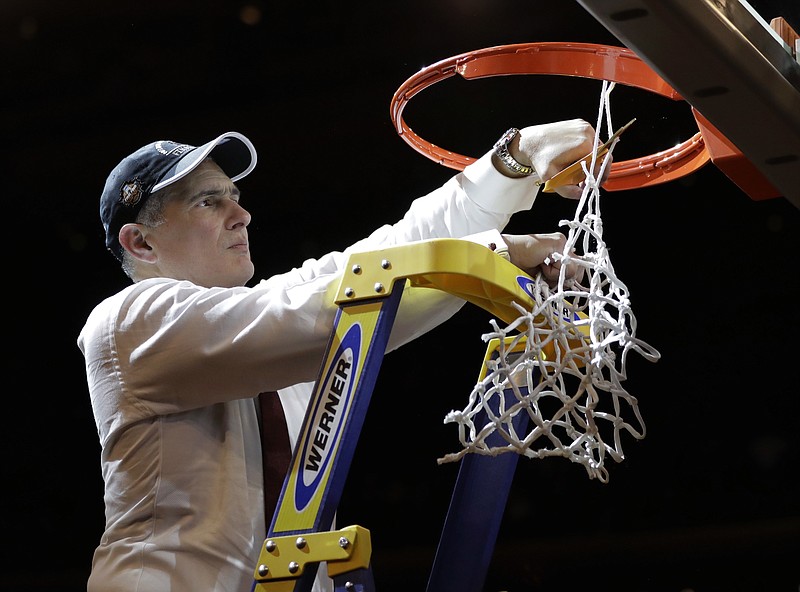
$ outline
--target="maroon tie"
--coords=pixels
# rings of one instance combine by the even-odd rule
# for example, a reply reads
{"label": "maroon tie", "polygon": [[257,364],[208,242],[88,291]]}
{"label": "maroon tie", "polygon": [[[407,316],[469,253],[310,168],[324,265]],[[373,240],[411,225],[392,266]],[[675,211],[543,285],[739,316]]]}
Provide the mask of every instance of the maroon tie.
{"label": "maroon tie", "polygon": [[268,529],[277,506],[283,484],[291,463],[292,454],[286,421],[281,402],[277,392],[264,392],[259,395],[261,415],[262,463],[263,467],[265,520]]}

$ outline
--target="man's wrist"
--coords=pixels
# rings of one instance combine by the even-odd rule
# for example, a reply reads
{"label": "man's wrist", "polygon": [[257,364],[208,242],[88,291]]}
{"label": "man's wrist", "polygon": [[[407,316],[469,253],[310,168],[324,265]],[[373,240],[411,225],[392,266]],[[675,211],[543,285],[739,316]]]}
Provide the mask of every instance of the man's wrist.
{"label": "man's wrist", "polygon": [[510,146],[520,133],[518,129],[511,128],[495,143],[492,155],[492,162],[496,169],[506,176],[513,178],[519,178],[533,176],[537,174],[532,165],[522,162],[515,157],[510,150]]}

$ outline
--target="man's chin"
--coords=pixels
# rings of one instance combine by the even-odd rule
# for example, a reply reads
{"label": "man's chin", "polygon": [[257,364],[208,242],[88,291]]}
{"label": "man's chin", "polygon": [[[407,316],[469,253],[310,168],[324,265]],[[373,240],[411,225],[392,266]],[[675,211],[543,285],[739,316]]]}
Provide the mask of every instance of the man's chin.
{"label": "man's chin", "polygon": [[215,277],[206,278],[214,285],[220,287],[238,287],[245,286],[247,282],[251,280],[254,275],[254,266],[248,257],[236,257],[224,263],[224,267],[217,268],[215,272],[211,274]]}
{"label": "man's chin", "polygon": [[252,262],[248,258],[246,262],[241,262],[240,268],[236,276],[236,286],[244,286],[253,278],[254,274],[254,266]]}

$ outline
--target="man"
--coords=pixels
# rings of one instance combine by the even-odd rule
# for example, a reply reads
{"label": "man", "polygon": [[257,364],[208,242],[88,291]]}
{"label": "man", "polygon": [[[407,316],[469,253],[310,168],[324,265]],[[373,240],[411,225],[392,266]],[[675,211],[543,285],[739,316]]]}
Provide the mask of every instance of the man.
{"label": "man", "polygon": [[[304,262],[300,267],[246,287],[254,274],[247,229],[252,216],[242,205],[236,183],[256,165],[256,150],[244,135],[229,132],[199,147],[165,141],[150,143],[123,160],[108,177],[99,205],[108,246],[134,284],[96,306],[79,335],[78,344],[85,357],[88,384],[102,451],[102,471],[105,484],[106,528],[94,557],[88,592],[159,592],[163,591],[244,592],[250,589],[253,572],[271,515],[265,509],[258,403],[260,393],[279,391],[292,443],[296,441],[337,310],[331,298],[348,253],[436,237],[463,237],[499,251],[524,270],[556,278],[558,267],[544,261],[564,246],[563,234],[510,236],[499,234],[514,212],[530,209],[537,192],[537,179],[546,179],[591,150],[595,132],[580,119],[525,128],[505,135],[496,148],[434,191],[414,201],[402,220],[380,228],[345,250]],[[402,299],[387,350],[410,341],[452,316],[464,302],[438,291],[415,291]],[[333,589],[321,568],[314,590]],[[559,189],[565,197],[579,197],[579,186]]]}

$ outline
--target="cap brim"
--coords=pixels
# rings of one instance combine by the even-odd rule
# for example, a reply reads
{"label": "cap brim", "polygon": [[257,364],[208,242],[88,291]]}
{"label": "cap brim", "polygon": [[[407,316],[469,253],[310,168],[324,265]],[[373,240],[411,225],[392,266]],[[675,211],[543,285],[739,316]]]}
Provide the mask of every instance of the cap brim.
{"label": "cap brim", "polygon": [[187,175],[208,157],[212,157],[216,163],[234,182],[246,176],[255,168],[257,161],[257,153],[252,143],[243,135],[237,132],[227,132],[213,140],[186,153],[166,175],[152,188],[151,192],[155,192],[179,180]]}

